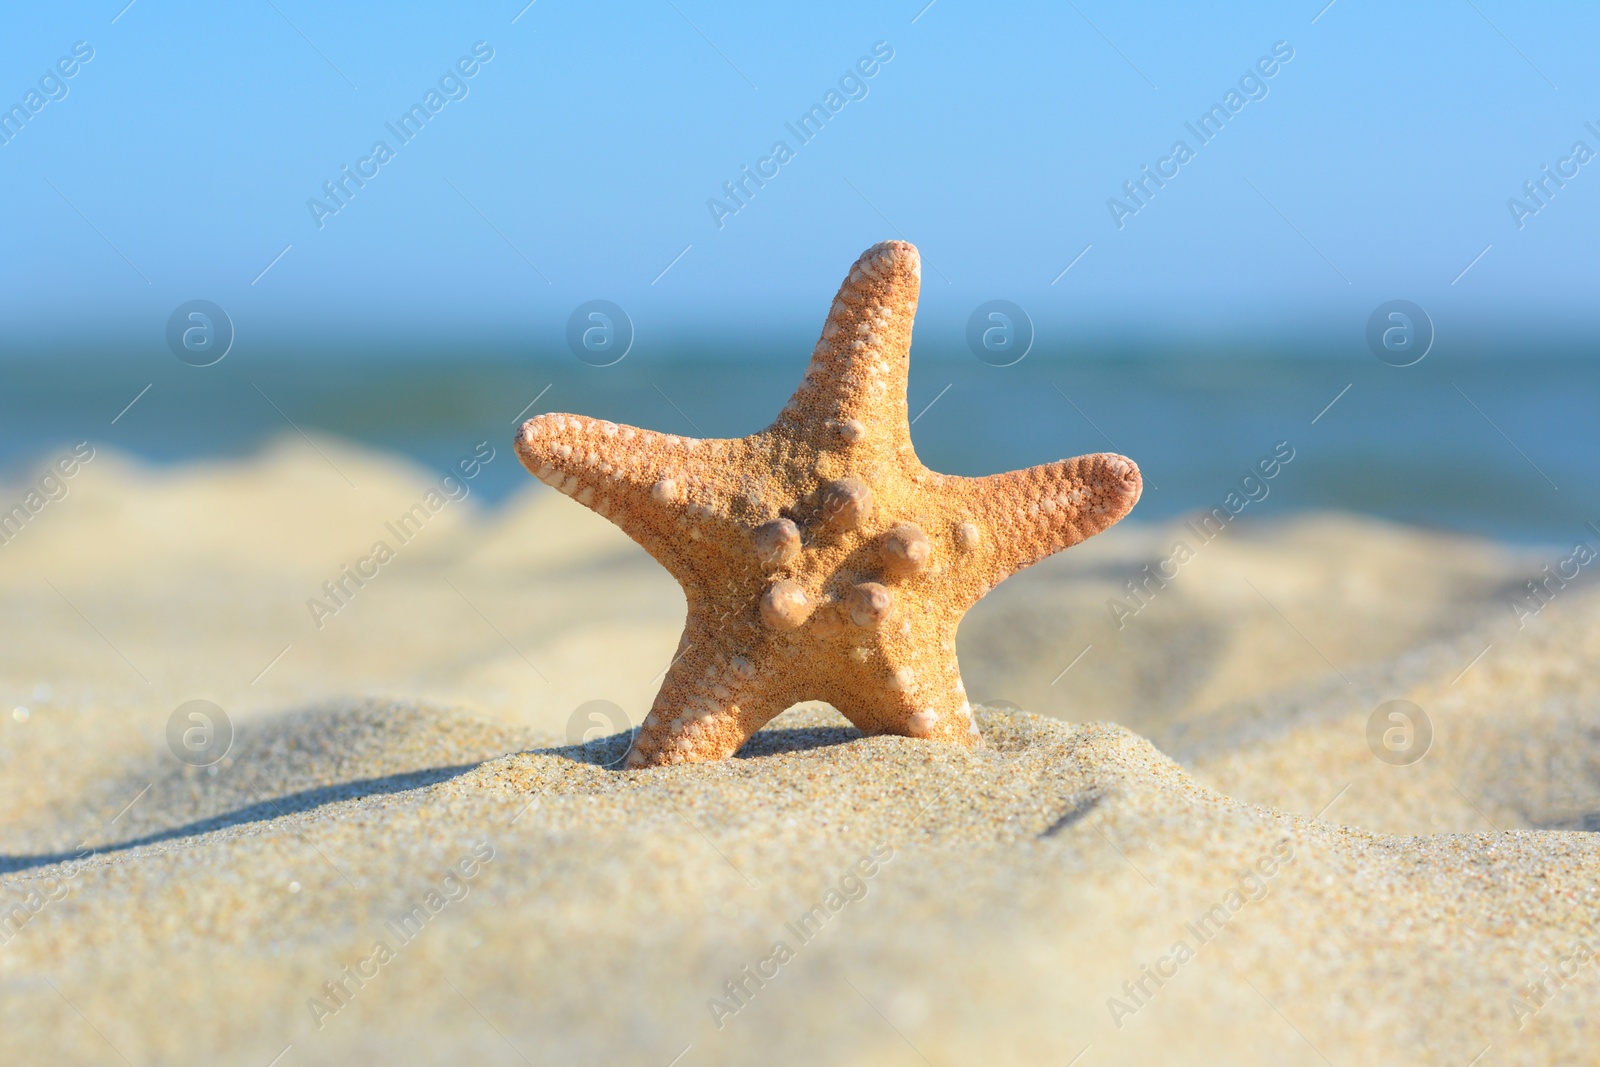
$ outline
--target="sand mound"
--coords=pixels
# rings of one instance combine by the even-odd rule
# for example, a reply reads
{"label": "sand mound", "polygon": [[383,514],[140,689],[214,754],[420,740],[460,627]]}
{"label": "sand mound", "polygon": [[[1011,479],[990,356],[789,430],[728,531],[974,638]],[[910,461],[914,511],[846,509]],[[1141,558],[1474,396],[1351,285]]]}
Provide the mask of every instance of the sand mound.
{"label": "sand mound", "polygon": [[[669,1059],[688,1045],[698,1062],[1065,1062],[1090,1045],[1098,1062],[1210,1062],[1219,1047],[1238,1060],[1384,1062],[1395,1048],[1429,1047],[1442,1062],[1466,1062],[1492,1042],[1502,1062],[1547,1062],[1585,1047],[1583,1020],[1600,1009],[1593,982],[1572,981],[1517,1029],[1516,987],[1572,954],[1594,908],[1600,848],[1592,834],[1546,833],[1390,838],[1270,812],[1212,792],[1125,728],[981,710],[991,747],[973,754],[896,738],[861,739],[831,711],[791,711],[728,763],[622,774],[602,767],[625,738],[501,755],[465,772],[448,766],[387,779],[369,772],[417,765],[423,752],[461,753],[486,740],[451,715],[414,712],[400,730],[368,709],[301,717],[229,771],[193,778],[197,809],[221,812],[168,838],[101,851],[83,865],[32,866],[8,878],[10,892],[46,898],[5,944],[0,1022],[20,1047],[57,1047],[56,1062],[104,1062],[108,1042],[133,1062],[268,1061],[289,1045],[297,1062],[334,1063],[381,1055],[408,1062],[525,1056],[562,1062]],[[309,785],[335,768],[326,736],[356,746],[341,783],[288,796],[295,810],[272,816],[241,800],[269,767]],[[207,1010],[170,1017],[172,1002],[204,1004]]]}

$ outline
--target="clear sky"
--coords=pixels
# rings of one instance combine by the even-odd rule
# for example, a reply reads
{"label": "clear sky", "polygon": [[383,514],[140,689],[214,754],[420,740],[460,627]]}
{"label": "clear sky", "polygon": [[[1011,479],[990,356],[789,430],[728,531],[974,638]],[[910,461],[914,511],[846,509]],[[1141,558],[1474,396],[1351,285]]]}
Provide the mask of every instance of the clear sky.
{"label": "clear sky", "polygon": [[[722,338],[772,328],[816,330],[842,272],[867,244],[898,235],[920,246],[926,262],[920,329],[956,336],[974,306],[993,297],[1016,301],[1047,331],[1146,332],[1271,344],[1334,335],[1356,340],[1371,308],[1396,297],[1424,305],[1443,336],[1490,332],[1531,339],[1594,326],[1600,163],[1575,158],[1576,141],[1600,153],[1600,6],[1492,1],[1187,4],[905,2],[752,6],[689,1],[320,4],[299,0],[97,2],[7,5],[0,40],[0,109],[14,107],[0,152],[6,230],[0,272],[0,350],[26,353],[98,338],[147,345],[180,302],[201,297],[225,307],[242,332],[309,348],[512,336],[557,345],[574,306],[597,297],[625,306],[641,332]],[[388,128],[417,103],[427,120],[408,142]],[[747,168],[768,176],[737,202],[723,188]],[[323,188],[348,168],[368,175],[334,201]],[[1123,189],[1146,168],[1169,175],[1133,199]],[[805,140],[792,127],[817,104],[828,119]],[[1209,140],[1188,127],[1222,104]],[[1523,183],[1546,181],[1536,202]]]}

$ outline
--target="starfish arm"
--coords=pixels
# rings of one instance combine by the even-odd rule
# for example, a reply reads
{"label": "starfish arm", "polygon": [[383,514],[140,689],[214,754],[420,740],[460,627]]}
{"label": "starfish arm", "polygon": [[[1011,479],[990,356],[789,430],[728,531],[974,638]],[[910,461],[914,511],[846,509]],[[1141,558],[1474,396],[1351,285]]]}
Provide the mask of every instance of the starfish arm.
{"label": "starfish arm", "polygon": [[955,539],[959,547],[952,576],[970,586],[968,602],[974,602],[1011,574],[1105,530],[1129,513],[1142,493],[1142,477],[1134,461],[1114,453],[1095,453],[1002,474],[963,480],[947,496],[955,505]]}
{"label": "starfish arm", "polygon": [[975,723],[953,650],[942,657],[930,658],[915,656],[909,648],[887,652],[884,666],[868,672],[868,678],[853,677],[849,685],[839,685],[826,692],[825,698],[866,735],[890,734],[940,741],[966,747],[981,746],[981,735]]}
{"label": "starfish arm", "polygon": [[906,389],[913,320],[920,288],[920,257],[914,246],[902,241],[887,241],[873,246],[860,256],[838,290],[802,382],[774,424],[793,433],[801,426],[827,422],[843,435],[846,442],[856,441],[868,430],[884,427],[897,437],[906,435]]}
{"label": "starfish arm", "polygon": [[613,522],[683,582],[704,569],[709,557],[719,556],[720,536],[704,537],[714,527],[729,523],[726,506],[715,486],[723,454],[733,442],[684,438],[571,414],[545,414],[524,422],[514,445],[523,465],[542,481]]}
{"label": "starfish arm", "polygon": [[775,666],[763,649],[762,637],[751,620],[720,615],[709,600],[692,604],[676,656],[665,673],[663,683],[629,751],[626,766],[636,768],[674,763],[720,760],[732,756],[750,736],[792,703],[777,689]]}

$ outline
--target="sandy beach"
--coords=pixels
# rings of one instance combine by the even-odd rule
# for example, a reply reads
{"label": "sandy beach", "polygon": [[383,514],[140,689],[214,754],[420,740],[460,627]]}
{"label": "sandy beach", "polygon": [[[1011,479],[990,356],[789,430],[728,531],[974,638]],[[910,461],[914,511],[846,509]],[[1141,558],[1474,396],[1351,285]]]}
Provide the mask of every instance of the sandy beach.
{"label": "sandy beach", "polygon": [[[7,1062],[76,1064],[597,1063],[1079,1064],[1533,1064],[1593,1062],[1600,989],[1600,736],[1595,725],[1600,602],[1580,577],[1530,601],[1525,585],[1574,546],[1515,547],[1338,513],[1243,521],[1203,544],[1188,524],[1129,521],[1004,583],[971,612],[959,634],[961,665],[987,744],[978,751],[858,733],[829,707],[792,708],[727,762],[631,772],[612,769],[673,656],[684,598],[668,575],[608,522],[535,483],[492,514],[479,507],[470,475],[451,483],[389,455],[316,435],[283,438],[250,459],[152,468],[102,447],[0,549],[5,628],[0,654],[0,1022]],[[223,708],[233,737],[219,760],[182,762],[168,737],[175,708],[199,699]],[[507,441],[462,444],[479,465],[516,464]],[[1180,540],[1194,551],[1173,577],[1148,577]],[[0,486],[6,506],[24,499],[37,476]]]}

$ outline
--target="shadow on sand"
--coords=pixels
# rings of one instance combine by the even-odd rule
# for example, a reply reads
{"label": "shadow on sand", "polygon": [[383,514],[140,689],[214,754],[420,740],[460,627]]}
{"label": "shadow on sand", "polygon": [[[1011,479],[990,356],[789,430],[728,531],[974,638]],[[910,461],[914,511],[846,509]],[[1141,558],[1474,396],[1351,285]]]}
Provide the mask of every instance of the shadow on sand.
{"label": "shadow on sand", "polygon": [[[733,756],[737,759],[749,759],[830,747],[861,739],[864,735],[853,726],[811,726],[774,728],[769,726],[758,731]],[[532,750],[533,754],[562,758],[577,763],[621,770],[630,744],[637,733],[636,729],[592,740],[582,744]]]}
{"label": "shadow on sand", "polygon": [[111,844],[90,845],[84,841],[76,850],[30,854],[0,855],[0,875],[130,850],[142,846],[201,835],[221,829],[303,813],[336,802],[368,796],[390,794],[426,787],[458,776],[477,767],[476,762],[363,779],[294,792],[274,799],[257,794],[257,802],[220,814]]}
{"label": "shadow on sand", "polygon": [[[478,761],[355,780],[268,797],[264,791],[251,791],[256,801],[233,810],[109,844],[90,845],[86,840],[73,850],[20,854],[0,854],[0,876],[61,864],[67,864],[150,845],[192,837],[237,826],[289,817],[342,801],[424,788],[456,777],[482,765]],[[861,731],[849,726],[806,726],[787,728],[768,728],[758,731],[735,755],[740,760],[832,747],[862,738]],[[620,769],[636,731],[630,730],[582,744],[527,750],[527,754],[554,757],[603,768]]]}

